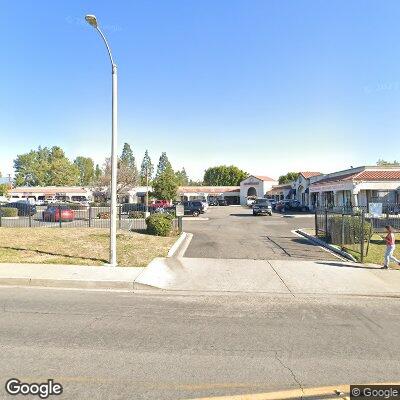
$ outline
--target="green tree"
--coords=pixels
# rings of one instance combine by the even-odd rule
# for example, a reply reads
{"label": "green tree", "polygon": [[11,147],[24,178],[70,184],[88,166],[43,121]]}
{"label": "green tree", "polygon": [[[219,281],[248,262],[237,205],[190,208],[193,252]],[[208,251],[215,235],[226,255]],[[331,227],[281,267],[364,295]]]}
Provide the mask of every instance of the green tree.
{"label": "green tree", "polygon": [[15,180],[16,186],[48,186],[75,185],[79,183],[79,170],[65,155],[64,151],[59,147],[55,146],[50,149],[46,147],[42,148],[40,147],[36,150],[32,150],[28,153],[20,155],[14,160],[14,168],[16,173]]}
{"label": "green tree", "polygon": [[162,173],[168,168],[172,168],[171,164],[166,154],[166,152],[162,152],[161,156],[160,156],[157,168],[156,177],[158,176]]}
{"label": "green tree", "polygon": [[219,166],[208,168],[205,172],[203,180],[204,185],[215,186],[238,186],[242,180],[244,180],[249,174],[235,166],[228,166],[222,165]]}
{"label": "green tree", "polygon": [[0,184],[0,196],[6,196],[7,193],[9,189],[9,185],[7,184]]}
{"label": "green tree", "polygon": [[118,170],[118,174],[123,175],[122,181],[130,180],[125,177],[125,175],[130,175],[132,176],[131,182],[132,180],[133,186],[137,185],[139,180],[137,167],[135,158],[131,147],[128,143],[124,143],[122,153],[119,162]]}
{"label": "green tree", "polygon": [[385,160],[381,159],[379,159],[376,164],[378,165],[376,166],[399,166],[400,164],[400,162],[399,162],[395,160],[393,162],[389,162]]}
{"label": "green tree", "polygon": [[140,175],[140,179],[141,185],[146,185],[147,181],[146,175],[147,177],[148,175],[148,180],[151,181],[154,171],[154,167],[153,165],[147,149],[146,150],[142,161]]}
{"label": "green tree", "polygon": [[178,184],[175,173],[170,165],[167,165],[165,169],[154,179],[152,184],[153,190],[153,194],[157,199],[161,199],[170,200],[175,199],[177,195]]}
{"label": "green tree", "polygon": [[185,168],[183,168],[179,171],[176,171],[175,173],[178,185],[181,186],[185,186],[189,184],[189,179],[187,174]]}
{"label": "green tree", "polygon": [[74,161],[74,163],[77,167],[79,171],[79,184],[82,186],[87,186],[92,184],[95,178],[95,176],[94,163],[92,159],[88,157],[78,156]]}
{"label": "green tree", "polygon": [[289,172],[285,175],[280,176],[278,180],[279,182],[279,184],[286,184],[294,182],[298,178],[299,174],[298,172]]}
{"label": "green tree", "polygon": [[79,184],[79,171],[78,167],[69,160],[65,155],[64,151],[59,147],[55,146],[51,148],[49,161],[50,169],[48,173],[48,181],[47,185],[56,186],[71,186]]}

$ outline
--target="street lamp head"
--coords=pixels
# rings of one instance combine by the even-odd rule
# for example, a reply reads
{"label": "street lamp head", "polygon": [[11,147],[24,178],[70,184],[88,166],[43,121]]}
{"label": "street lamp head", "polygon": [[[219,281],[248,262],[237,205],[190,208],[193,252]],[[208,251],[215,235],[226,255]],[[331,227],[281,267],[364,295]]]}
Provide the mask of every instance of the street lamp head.
{"label": "street lamp head", "polygon": [[86,15],[85,18],[86,20],[92,27],[97,28],[98,26],[97,19],[95,15]]}

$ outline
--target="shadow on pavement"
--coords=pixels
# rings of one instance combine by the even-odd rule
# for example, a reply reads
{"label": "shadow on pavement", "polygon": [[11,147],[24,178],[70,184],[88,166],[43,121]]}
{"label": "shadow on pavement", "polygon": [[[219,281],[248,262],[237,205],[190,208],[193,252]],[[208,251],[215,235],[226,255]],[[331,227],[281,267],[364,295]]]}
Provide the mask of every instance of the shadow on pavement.
{"label": "shadow on pavement", "polygon": [[382,268],[378,267],[371,267],[354,264],[347,264],[331,262],[319,262],[321,261],[315,263],[318,264],[336,267],[345,268],[365,269],[379,270]]}

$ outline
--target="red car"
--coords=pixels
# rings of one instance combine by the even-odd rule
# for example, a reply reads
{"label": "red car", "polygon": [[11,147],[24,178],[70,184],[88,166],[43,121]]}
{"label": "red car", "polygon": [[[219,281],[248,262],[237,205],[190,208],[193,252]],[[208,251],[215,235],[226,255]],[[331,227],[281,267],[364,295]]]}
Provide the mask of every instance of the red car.
{"label": "red car", "polygon": [[163,208],[171,206],[168,200],[157,200],[152,204],[151,203],[150,207],[155,208]]}
{"label": "red car", "polygon": [[49,205],[45,211],[43,213],[43,221],[58,222],[63,221],[61,222],[73,221],[75,218],[75,213],[69,206],[63,205]]}

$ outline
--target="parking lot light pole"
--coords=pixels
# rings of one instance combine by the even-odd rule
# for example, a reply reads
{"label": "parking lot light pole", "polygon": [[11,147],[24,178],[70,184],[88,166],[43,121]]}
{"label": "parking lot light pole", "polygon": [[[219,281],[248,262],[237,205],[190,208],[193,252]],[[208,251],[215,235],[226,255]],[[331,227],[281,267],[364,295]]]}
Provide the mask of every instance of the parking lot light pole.
{"label": "parking lot light pole", "polygon": [[98,25],[97,18],[93,15],[86,15],[85,18],[88,23],[97,30],[105,44],[111,62],[112,70],[112,133],[111,156],[111,201],[110,224],[110,260],[109,262],[110,266],[117,266],[116,230],[117,226],[117,67],[112,56],[111,50],[105,37]]}

